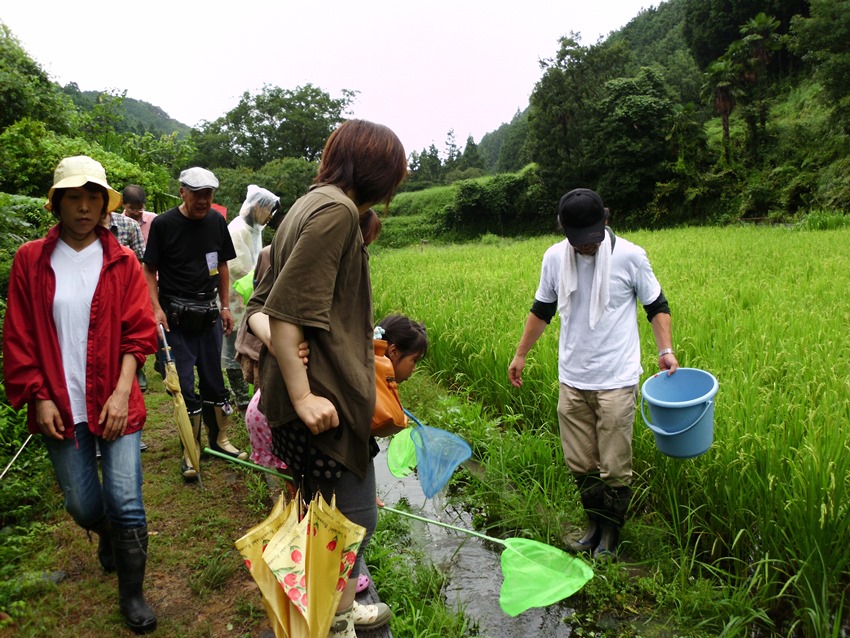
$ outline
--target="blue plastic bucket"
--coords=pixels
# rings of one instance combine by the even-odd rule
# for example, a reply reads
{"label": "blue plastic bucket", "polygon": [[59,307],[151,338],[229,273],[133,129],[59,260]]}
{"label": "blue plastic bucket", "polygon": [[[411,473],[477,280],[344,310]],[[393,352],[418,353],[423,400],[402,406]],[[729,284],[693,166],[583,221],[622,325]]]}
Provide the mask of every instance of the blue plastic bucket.
{"label": "blue plastic bucket", "polygon": [[[713,441],[714,396],[720,387],[715,377],[706,371],[694,368],[679,368],[674,374],[668,375],[666,371],[655,374],[643,383],[641,393],[641,415],[648,428],[654,433],[656,445],[661,452],[669,456],[679,458],[692,458],[707,452]],[[652,421],[648,420],[644,406],[648,402]]]}

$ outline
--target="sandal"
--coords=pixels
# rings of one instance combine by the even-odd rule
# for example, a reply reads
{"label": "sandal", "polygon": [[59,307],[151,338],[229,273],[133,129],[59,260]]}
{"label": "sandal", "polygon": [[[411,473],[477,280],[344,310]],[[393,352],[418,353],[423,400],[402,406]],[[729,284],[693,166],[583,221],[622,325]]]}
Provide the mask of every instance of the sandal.
{"label": "sandal", "polygon": [[358,576],[357,582],[356,591],[358,593],[365,591],[369,587],[370,583],[370,578],[362,574]]}

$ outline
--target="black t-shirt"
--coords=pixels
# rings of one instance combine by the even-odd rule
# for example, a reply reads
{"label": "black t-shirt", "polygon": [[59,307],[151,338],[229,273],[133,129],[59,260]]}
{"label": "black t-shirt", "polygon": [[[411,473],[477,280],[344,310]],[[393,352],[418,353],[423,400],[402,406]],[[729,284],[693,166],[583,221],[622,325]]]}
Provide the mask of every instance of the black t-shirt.
{"label": "black t-shirt", "polygon": [[225,218],[215,210],[211,210],[202,220],[187,219],[176,207],[152,219],[143,262],[157,268],[161,294],[176,296],[189,296],[201,293],[213,293],[219,284],[218,265],[236,257]]}

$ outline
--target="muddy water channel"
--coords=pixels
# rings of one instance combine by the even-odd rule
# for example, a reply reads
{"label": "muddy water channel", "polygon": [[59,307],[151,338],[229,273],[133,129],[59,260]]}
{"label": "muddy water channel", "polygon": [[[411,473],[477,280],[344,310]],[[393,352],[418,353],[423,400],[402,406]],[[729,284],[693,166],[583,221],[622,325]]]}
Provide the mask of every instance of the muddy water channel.
{"label": "muddy water channel", "polygon": [[[477,538],[435,525],[409,520],[412,526],[412,536],[424,553],[449,578],[446,590],[447,606],[455,608],[459,605],[464,608],[466,617],[478,625],[481,636],[492,638],[526,638],[530,636],[545,636],[553,638],[566,638],[572,635],[569,618],[575,611],[566,604],[556,604],[543,609],[531,609],[514,618],[507,615],[499,607],[499,594],[502,582],[500,559],[501,546],[489,547],[487,543]],[[387,469],[385,452],[375,458],[378,496],[389,506],[394,506],[404,499],[409,503],[413,512],[421,516],[469,529],[471,525],[460,512],[442,507],[439,493],[434,499],[426,499],[415,473],[398,480]]]}

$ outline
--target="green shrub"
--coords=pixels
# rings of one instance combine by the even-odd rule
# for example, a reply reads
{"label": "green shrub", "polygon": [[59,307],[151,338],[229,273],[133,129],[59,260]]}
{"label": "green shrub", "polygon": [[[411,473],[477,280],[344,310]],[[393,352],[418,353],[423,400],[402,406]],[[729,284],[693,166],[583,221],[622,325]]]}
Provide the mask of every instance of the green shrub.
{"label": "green shrub", "polygon": [[44,198],[53,182],[54,171],[60,160],[66,157],[78,155],[87,155],[99,161],[104,167],[110,184],[119,191],[128,183],[140,184],[149,192],[162,190],[155,174],[145,170],[115,154],[104,150],[99,144],[76,137],[66,137],[47,130],[44,123],[23,119],[6,129],[0,135],[0,191]]}
{"label": "green shrub", "polygon": [[536,165],[532,164],[517,173],[507,173],[494,176],[456,182],[457,194],[453,202],[444,209],[443,228],[470,238],[487,233],[492,233],[500,236],[521,234],[533,235],[555,231],[555,202],[549,202]]}
{"label": "green shrub", "polygon": [[818,209],[810,211],[801,221],[797,227],[803,230],[837,230],[835,229],[850,227],[850,215],[841,212],[827,211]]}
{"label": "green shrub", "polygon": [[423,215],[431,217],[442,215],[443,209],[455,200],[457,187],[453,186],[439,186],[423,190],[411,192],[403,192],[396,195],[390,205],[388,213],[389,217],[412,216],[419,216]]}
{"label": "green shrub", "polygon": [[7,295],[9,274],[13,257],[19,246],[26,241],[43,236],[46,232],[55,222],[54,216],[43,208],[46,199],[0,193],[0,297],[5,299]]}

